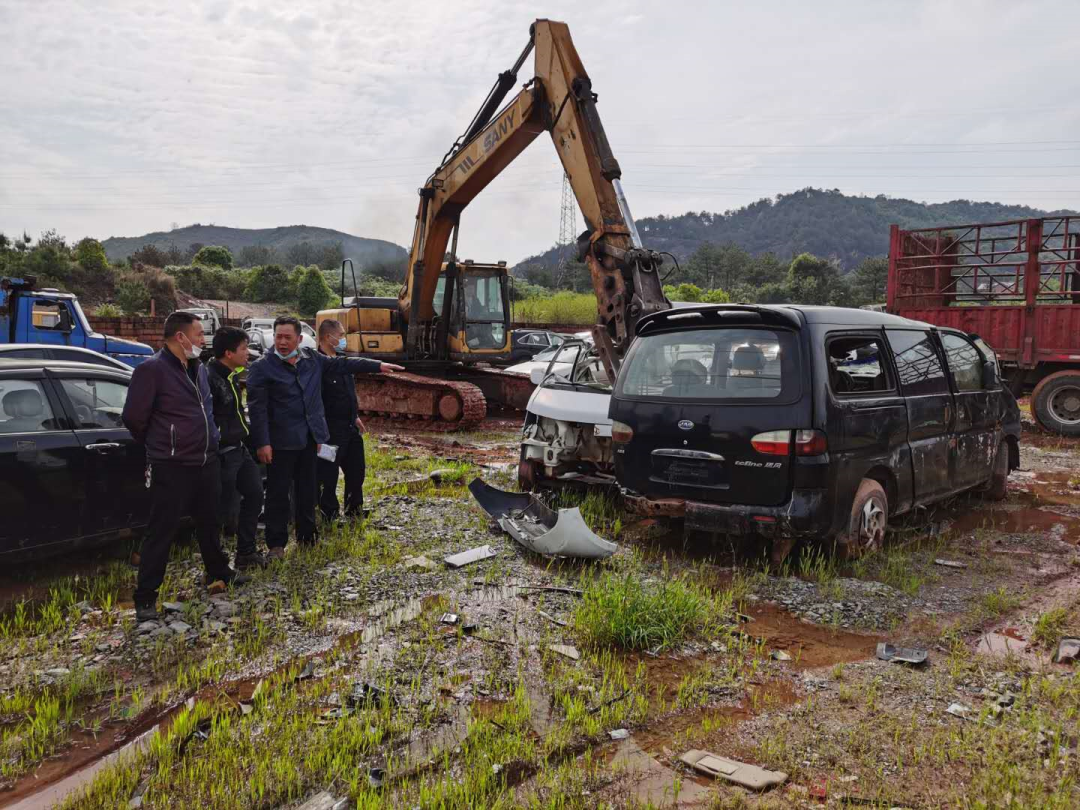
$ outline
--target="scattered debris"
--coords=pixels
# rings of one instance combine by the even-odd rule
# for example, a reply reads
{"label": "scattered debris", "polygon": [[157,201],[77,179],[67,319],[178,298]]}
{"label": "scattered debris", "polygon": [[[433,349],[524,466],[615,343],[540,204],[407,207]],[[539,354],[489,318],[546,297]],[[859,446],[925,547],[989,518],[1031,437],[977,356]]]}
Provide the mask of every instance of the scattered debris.
{"label": "scattered debris", "polygon": [[769,655],[773,660],[782,661],[792,661],[792,656],[784,650],[775,650]]}
{"label": "scattered debris", "polygon": [[538,590],[548,592],[563,593],[576,596],[583,596],[583,590],[564,587],[548,586],[522,585],[523,586],[516,586],[523,590]]}
{"label": "scattered debris", "polygon": [[368,776],[368,780],[370,785],[375,788],[381,788],[385,780],[386,774],[384,768],[373,767],[369,769]]}
{"label": "scattered debris", "polygon": [[740,762],[700,750],[691,750],[679,757],[682,762],[701,773],[717,778],[722,778],[752,790],[763,790],[781,785],[788,778],[785,772],[771,771],[749,764]]}
{"label": "scattered debris", "polygon": [[921,665],[927,661],[928,654],[926,650],[916,648],[900,647],[887,642],[878,642],[876,650],[876,654],[879,659],[886,661],[916,665]]}
{"label": "scattered debris", "polygon": [[488,545],[484,545],[448,556],[444,558],[444,563],[452,568],[460,568],[470,564],[497,556],[497,552]]}
{"label": "scattered debris", "polygon": [[460,616],[457,614],[448,612],[443,614],[440,619],[440,623],[447,625],[457,625],[460,621]]}
{"label": "scattered debris", "polygon": [[425,570],[438,570],[438,565],[434,561],[423,555],[411,557],[404,560],[401,565],[407,569],[417,568]]}
{"label": "scattered debris", "polygon": [[1059,642],[1053,658],[1053,663],[1075,663],[1080,657],[1080,638],[1062,638]]}
{"label": "scattered debris", "polygon": [[549,645],[550,650],[558,654],[576,661],[580,659],[580,653],[575,647],[567,645],[556,645]]}
{"label": "scattered debris", "polygon": [[965,569],[969,566],[965,563],[943,559],[935,559],[934,562],[937,565],[957,569]]}
{"label": "scattered debris", "polygon": [[969,715],[972,710],[972,708],[960,703],[952,703],[946,710],[947,713],[963,719],[969,719]]}
{"label": "scattered debris", "polygon": [[340,799],[335,797],[327,791],[322,791],[300,806],[297,810],[342,810],[347,807],[350,801],[348,797]]}
{"label": "scattered debris", "polygon": [[568,623],[551,615],[540,609],[536,609],[536,611],[540,616],[557,625],[563,627],[567,627]]}
{"label": "scattered debris", "polygon": [[608,732],[608,736],[613,740],[620,740],[625,739],[629,737],[629,731],[623,727],[619,729],[615,729]]}
{"label": "scattered debris", "polygon": [[478,503],[501,527],[526,549],[545,556],[562,556],[593,559],[608,558],[617,551],[618,546],[597,536],[584,521],[578,508],[560,509],[557,513],[532,496],[524,493],[509,493],[490,486],[477,477],[469,485],[469,489]]}
{"label": "scattered debris", "polygon": [[295,682],[311,679],[314,675],[315,671],[315,666],[313,662],[307,661],[301,671],[295,678]]}
{"label": "scattered debris", "polygon": [[353,710],[370,705],[382,705],[389,702],[393,705],[397,703],[387,690],[365,682],[356,682],[353,687],[352,691],[346,699],[346,705]]}

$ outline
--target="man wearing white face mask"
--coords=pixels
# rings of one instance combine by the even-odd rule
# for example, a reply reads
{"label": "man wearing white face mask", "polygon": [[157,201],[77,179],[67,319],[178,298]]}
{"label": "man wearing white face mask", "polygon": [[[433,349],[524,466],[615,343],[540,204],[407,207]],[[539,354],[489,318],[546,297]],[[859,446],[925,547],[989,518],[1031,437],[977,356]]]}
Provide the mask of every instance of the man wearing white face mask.
{"label": "man wearing white face mask", "polygon": [[122,415],[123,422],[137,442],[144,446],[147,460],[147,486],[151,492],[151,514],[143,543],[134,600],[138,622],[157,620],[156,599],[166,571],[171,545],[183,518],[189,514],[194,520],[207,583],[242,584],[248,579],[232,570],[219,542],[219,520],[220,466],[218,456],[219,432],[213,417],[212,400],[206,370],[198,359],[204,338],[201,323],[190,313],[174,312],[165,320],[163,349],[134,369]]}
{"label": "man wearing white face mask", "polygon": [[[363,518],[363,486],[365,477],[364,428],[358,412],[354,374],[340,372],[324,373],[322,380],[322,396],[329,437],[329,444],[337,448],[335,460],[319,459],[317,463],[318,483],[318,508],[325,518],[332,521],[341,513],[337,497],[338,469],[344,473],[344,517],[349,518]],[[345,329],[338,320],[328,319],[321,322],[318,330],[319,352],[329,357],[343,355],[346,349]]]}
{"label": "man wearing white face mask", "polygon": [[404,370],[400,366],[362,358],[332,357],[300,348],[301,324],[295,317],[281,316],[274,323],[274,349],[250,366],[247,384],[250,427],[258,460],[267,466],[267,484],[265,518],[268,555],[271,560],[283,560],[288,537],[289,500],[293,494],[297,543],[310,546],[317,541],[316,510],[317,473],[316,462],[319,448],[330,443],[322,397],[322,380],[326,373],[384,373]]}

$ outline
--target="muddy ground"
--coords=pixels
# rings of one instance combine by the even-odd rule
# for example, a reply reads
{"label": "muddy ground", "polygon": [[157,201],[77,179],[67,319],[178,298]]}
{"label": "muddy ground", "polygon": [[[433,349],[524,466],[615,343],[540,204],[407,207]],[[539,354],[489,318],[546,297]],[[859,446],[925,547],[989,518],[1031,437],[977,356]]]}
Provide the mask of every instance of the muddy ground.
{"label": "muddy ground", "polygon": [[[530,555],[490,525],[463,487],[473,476],[512,489],[517,451],[512,419],[500,418],[469,435],[386,434],[370,438],[367,495],[373,514],[365,524],[326,526],[316,549],[297,550],[243,588],[209,596],[193,546],[176,549],[162,594],[169,623],[137,627],[130,599],[134,575],[123,548],[0,573],[0,808],[567,807],[1071,807],[1080,806],[1077,754],[1080,684],[1073,666],[1050,662],[1059,637],[1080,633],[1080,444],[1029,433],[1005,503],[963,497],[897,522],[884,551],[842,567],[819,548],[802,548],[782,568],[770,570],[758,548],[683,537],[676,527],[630,518],[611,497],[562,495],[559,504],[577,503],[596,532],[619,543],[618,554],[603,563],[553,562]],[[781,786],[760,794],[692,772],[678,758],[694,748],[787,774]],[[879,640],[926,649],[929,661],[915,668],[874,657]],[[496,556],[453,571],[441,563],[444,555],[487,544]]]}

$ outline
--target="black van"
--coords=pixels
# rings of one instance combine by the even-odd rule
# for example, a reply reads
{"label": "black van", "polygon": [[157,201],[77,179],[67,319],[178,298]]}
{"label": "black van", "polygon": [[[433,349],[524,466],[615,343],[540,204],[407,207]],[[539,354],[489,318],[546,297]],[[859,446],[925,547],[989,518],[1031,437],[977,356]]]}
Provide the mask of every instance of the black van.
{"label": "black van", "polygon": [[882,544],[887,519],[961,491],[978,488],[1002,499],[1008,472],[1019,466],[1019,422],[1014,399],[1001,384],[995,355],[978,337],[878,312],[832,307],[796,306],[705,305],[657,313],[642,319],[613,391],[610,408],[616,477],[632,511],[685,518],[687,528],[727,534],[754,534],[780,539],[773,548],[783,554],[795,538],[834,539],[839,554],[851,558]]}

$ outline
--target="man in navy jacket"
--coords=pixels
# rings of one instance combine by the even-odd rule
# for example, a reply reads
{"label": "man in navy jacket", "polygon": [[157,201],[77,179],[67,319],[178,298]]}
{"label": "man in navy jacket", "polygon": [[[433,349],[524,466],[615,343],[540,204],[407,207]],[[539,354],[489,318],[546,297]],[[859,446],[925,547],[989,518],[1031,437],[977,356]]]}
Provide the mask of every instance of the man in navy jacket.
{"label": "man in navy jacket", "polygon": [[156,599],[166,571],[171,546],[183,516],[193,516],[208,585],[216,581],[241,584],[248,579],[232,571],[219,542],[218,503],[220,488],[218,450],[219,434],[213,418],[212,401],[206,371],[198,358],[203,342],[202,324],[190,313],[174,312],[165,320],[163,349],[134,369],[122,415],[123,422],[136,441],[144,446],[147,459],[147,485],[151,492],[151,512],[142,550],[134,599],[138,621],[157,620]]}
{"label": "man in navy jacket", "polygon": [[247,380],[248,408],[252,437],[259,461],[267,465],[267,494],[265,507],[266,541],[270,558],[283,559],[288,536],[289,494],[295,492],[296,539],[301,544],[313,544],[316,539],[316,462],[318,446],[330,442],[322,398],[323,373],[378,373],[404,370],[400,366],[362,358],[330,357],[299,347],[301,332],[300,322],[294,317],[279,317],[274,324],[274,349],[250,366]]}

